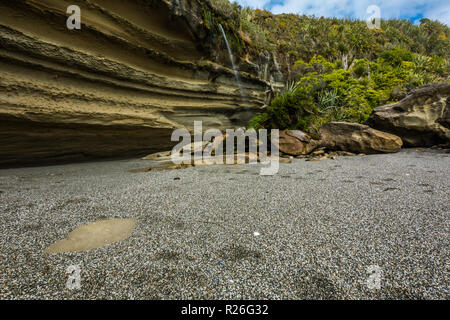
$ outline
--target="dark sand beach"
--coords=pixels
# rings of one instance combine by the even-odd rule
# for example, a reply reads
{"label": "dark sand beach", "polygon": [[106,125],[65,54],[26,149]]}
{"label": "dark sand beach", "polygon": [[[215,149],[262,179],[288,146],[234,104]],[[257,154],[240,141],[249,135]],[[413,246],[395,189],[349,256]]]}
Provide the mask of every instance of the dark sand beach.
{"label": "dark sand beach", "polygon": [[[79,299],[303,299],[308,298],[341,299],[449,299],[449,199],[450,163],[449,154],[428,149],[407,149],[395,154],[348,157],[312,162],[296,159],[291,164],[281,164],[279,174],[268,177],[259,176],[259,165],[210,166],[132,174],[132,170],[149,166],[150,162],[143,160],[126,160],[0,170],[0,299],[49,299],[56,298]],[[130,237],[94,250],[66,253],[44,253],[45,249],[53,243],[64,238],[76,228],[87,223],[114,218],[136,218],[136,225]],[[79,265],[81,272],[81,290],[69,290],[66,286],[67,278],[66,269],[71,265]],[[377,266],[381,272],[380,289],[370,289],[367,284],[369,266]]]}

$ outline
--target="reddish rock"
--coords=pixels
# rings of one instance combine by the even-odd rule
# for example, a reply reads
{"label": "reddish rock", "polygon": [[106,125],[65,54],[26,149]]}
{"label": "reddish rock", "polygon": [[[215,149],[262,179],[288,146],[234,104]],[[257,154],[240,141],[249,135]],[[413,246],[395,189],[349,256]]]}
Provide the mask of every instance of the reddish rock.
{"label": "reddish rock", "polygon": [[280,131],[279,140],[279,149],[281,152],[289,155],[296,156],[308,154],[312,151],[317,147],[316,141],[311,139],[308,135],[303,132],[299,130],[286,130]]}

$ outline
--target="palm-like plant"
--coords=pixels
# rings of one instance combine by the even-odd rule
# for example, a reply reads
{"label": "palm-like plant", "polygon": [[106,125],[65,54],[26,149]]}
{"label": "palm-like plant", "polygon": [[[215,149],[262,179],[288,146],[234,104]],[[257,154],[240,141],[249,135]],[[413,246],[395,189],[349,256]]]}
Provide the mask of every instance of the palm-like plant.
{"label": "palm-like plant", "polygon": [[282,92],[282,94],[287,93],[294,93],[296,92],[300,85],[298,82],[294,81],[287,81],[285,86]]}
{"label": "palm-like plant", "polygon": [[331,111],[336,112],[340,108],[339,103],[339,96],[336,90],[328,91],[330,90],[324,90],[319,93],[318,98],[318,109],[320,113],[326,113]]}

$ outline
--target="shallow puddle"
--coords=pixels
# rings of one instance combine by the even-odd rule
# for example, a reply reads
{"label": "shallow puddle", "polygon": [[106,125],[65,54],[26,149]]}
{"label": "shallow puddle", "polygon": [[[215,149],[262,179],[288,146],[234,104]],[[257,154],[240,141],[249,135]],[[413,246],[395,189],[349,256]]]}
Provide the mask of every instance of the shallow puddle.
{"label": "shallow puddle", "polygon": [[106,220],[98,221],[81,226],[70,232],[68,236],[64,239],[56,242],[45,249],[45,253],[50,253],[73,252],[90,250],[102,247],[115,242],[123,241],[131,235],[136,223],[136,219],[112,219],[110,220]]}

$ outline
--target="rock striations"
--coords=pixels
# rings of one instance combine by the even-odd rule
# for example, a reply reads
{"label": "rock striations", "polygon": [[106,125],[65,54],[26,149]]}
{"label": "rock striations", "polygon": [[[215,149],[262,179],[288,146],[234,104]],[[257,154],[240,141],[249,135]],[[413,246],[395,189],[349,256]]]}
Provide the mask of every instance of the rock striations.
{"label": "rock striations", "polygon": [[[239,88],[228,60],[213,58],[218,52],[209,44],[211,33],[203,20],[205,9],[212,10],[208,2],[199,0],[155,1],[131,0],[95,0],[75,1],[53,0],[22,0],[10,1],[0,0],[0,145],[0,165],[10,165],[103,157],[137,155],[168,148],[172,131],[177,128],[193,126],[193,120],[203,120],[204,127],[227,128],[245,125],[248,121],[265,103],[267,83],[256,74],[240,73],[243,88]],[[66,9],[74,3],[81,8],[81,30],[68,30],[66,23],[68,16]]]}

